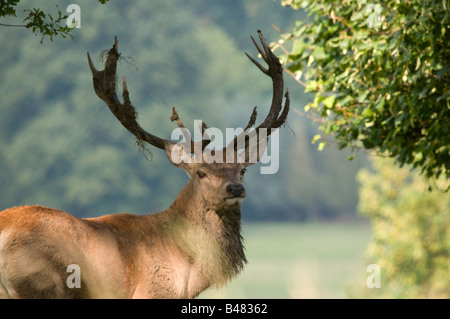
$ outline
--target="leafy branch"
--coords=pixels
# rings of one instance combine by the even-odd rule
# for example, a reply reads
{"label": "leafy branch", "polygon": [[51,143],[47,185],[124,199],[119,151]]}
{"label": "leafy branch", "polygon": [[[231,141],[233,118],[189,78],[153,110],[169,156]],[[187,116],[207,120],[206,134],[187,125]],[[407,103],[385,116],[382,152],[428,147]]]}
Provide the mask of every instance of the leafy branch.
{"label": "leafy branch", "polygon": [[400,166],[407,164],[420,168],[427,177],[438,177],[443,174],[450,178],[450,31],[450,14],[445,1],[427,2],[412,0],[401,2],[390,0],[369,2],[365,0],[358,0],[349,2],[296,0],[283,0],[282,4],[297,9],[304,8],[309,14],[307,21],[299,21],[291,33],[282,35],[278,46],[285,52],[281,58],[288,72],[313,96],[312,101],[305,106],[305,111],[322,120],[320,128],[325,134],[334,136],[341,148],[349,147],[370,149],[396,159]]}
{"label": "leafy branch", "polygon": [[25,26],[27,29],[31,29],[34,34],[41,34],[42,36],[40,42],[42,44],[45,36],[50,37],[50,41],[53,41],[53,38],[59,35],[64,38],[68,36],[73,37],[70,33],[73,29],[64,24],[65,25],[61,25],[61,22],[69,17],[66,15],[62,16],[62,14],[57,5],[58,13],[58,17],[56,18],[49,14],[44,13],[43,11],[38,8],[34,8],[30,10],[23,10],[28,13],[27,17],[23,20],[26,22]]}
{"label": "leafy branch", "polygon": [[[57,17],[43,11],[39,8],[26,9],[24,10],[27,14],[23,21],[24,24],[18,24],[0,23],[0,26],[9,27],[23,27],[31,30],[36,35],[40,34],[41,38],[40,43],[43,43],[45,37],[49,37],[51,42],[57,36],[61,36],[63,39],[69,37],[73,39],[73,35],[69,34],[74,30],[66,24],[68,16],[63,14],[56,4],[57,12]],[[17,17],[15,8],[20,2],[20,0],[0,0],[0,17]],[[97,0],[101,3],[104,4],[110,0]]]}

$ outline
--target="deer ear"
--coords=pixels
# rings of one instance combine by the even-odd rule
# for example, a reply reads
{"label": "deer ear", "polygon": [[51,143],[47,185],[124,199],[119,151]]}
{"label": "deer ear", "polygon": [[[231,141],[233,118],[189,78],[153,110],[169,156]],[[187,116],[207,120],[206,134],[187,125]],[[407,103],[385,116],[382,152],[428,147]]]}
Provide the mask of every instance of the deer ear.
{"label": "deer ear", "polygon": [[194,162],[194,156],[185,151],[185,149],[183,145],[179,143],[176,143],[170,142],[166,140],[165,143],[165,148],[166,154],[169,160],[174,166],[187,170],[191,167]]}

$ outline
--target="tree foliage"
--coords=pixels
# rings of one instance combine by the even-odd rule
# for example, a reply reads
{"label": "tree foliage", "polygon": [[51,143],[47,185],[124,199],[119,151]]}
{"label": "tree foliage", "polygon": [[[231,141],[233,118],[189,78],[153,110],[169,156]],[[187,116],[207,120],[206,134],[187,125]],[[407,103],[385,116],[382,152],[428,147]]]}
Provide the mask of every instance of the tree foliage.
{"label": "tree foliage", "polygon": [[416,173],[412,175],[408,168],[399,169],[393,165],[392,160],[377,158],[373,163],[375,172],[371,172],[365,169],[358,174],[358,179],[361,184],[359,204],[359,212],[371,219],[373,231],[373,238],[368,248],[369,262],[379,264],[381,271],[381,289],[377,289],[379,296],[391,298],[450,298],[450,195],[441,190],[448,186],[448,182],[443,176],[429,189],[429,184],[425,178]]}
{"label": "tree foliage", "polygon": [[[324,135],[333,134],[341,147],[363,147],[387,154],[401,165],[408,164],[418,168],[429,177],[443,175],[450,177],[450,4],[448,0],[439,1],[419,0],[397,1],[370,1],[366,0],[344,1],[323,0],[319,1],[283,0],[282,4],[297,9],[304,8],[309,14],[309,20],[298,22],[292,33],[283,35],[279,44],[286,50],[284,61],[290,71],[305,87],[305,91],[314,93],[313,100],[304,107],[322,122],[321,129]],[[292,43],[288,50],[286,42]]]}

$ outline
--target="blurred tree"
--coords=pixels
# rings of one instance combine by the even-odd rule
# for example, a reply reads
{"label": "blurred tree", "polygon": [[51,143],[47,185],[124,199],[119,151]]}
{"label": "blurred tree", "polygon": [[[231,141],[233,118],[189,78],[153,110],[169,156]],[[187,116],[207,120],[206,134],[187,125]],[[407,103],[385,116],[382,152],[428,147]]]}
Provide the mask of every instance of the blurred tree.
{"label": "blurred tree", "polygon": [[198,16],[205,25],[212,24],[220,25],[236,43],[240,49],[246,50],[251,47],[249,44],[250,34],[243,30],[252,30],[252,33],[258,29],[262,30],[266,39],[276,39],[283,30],[290,30],[295,22],[304,15],[304,11],[295,12],[285,7],[280,7],[279,3],[275,1],[245,0],[229,0],[225,1],[197,0],[188,5],[193,8]]}
{"label": "blurred tree", "polygon": [[397,298],[450,298],[450,195],[442,190],[449,186],[449,181],[442,177],[434,182],[432,187],[428,180],[416,173],[412,174],[408,168],[397,168],[391,159],[375,158],[373,162],[374,172],[364,169],[358,175],[358,179],[361,184],[359,199],[359,213],[372,219],[373,237],[367,252],[371,262],[379,265],[381,269],[381,289],[371,289],[370,293],[380,297]]}
{"label": "blurred tree", "polygon": [[[410,1],[371,1],[363,0],[339,2],[332,0],[311,1],[299,0],[282,0],[282,4],[296,9],[303,8],[309,13],[308,21],[299,21],[292,33],[283,35],[279,44],[286,52],[283,59],[289,71],[306,87],[305,92],[314,92],[314,99],[304,107],[322,121],[321,129],[324,135],[333,134],[341,147],[361,147],[373,149],[392,157],[401,165],[408,164],[419,167],[427,177],[443,175],[450,176],[450,1]],[[291,44],[288,51],[286,41]],[[323,141],[318,147],[325,146]]]}

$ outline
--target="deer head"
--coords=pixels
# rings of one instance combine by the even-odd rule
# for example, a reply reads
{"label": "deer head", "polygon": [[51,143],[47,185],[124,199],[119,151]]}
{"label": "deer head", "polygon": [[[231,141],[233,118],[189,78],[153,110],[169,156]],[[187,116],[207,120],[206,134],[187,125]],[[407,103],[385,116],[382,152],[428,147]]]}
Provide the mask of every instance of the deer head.
{"label": "deer head", "polygon": [[[204,195],[206,201],[217,206],[240,203],[247,193],[241,182],[247,166],[251,165],[259,161],[267,144],[267,140],[272,131],[278,128],[285,123],[289,110],[289,90],[286,91],[284,109],[282,106],[284,89],[283,88],[283,72],[279,60],[270,49],[259,29],[258,36],[262,44],[262,48],[252,36],[251,39],[268,67],[266,68],[246,53],[250,60],[265,74],[271,78],[273,86],[273,93],[272,102],[268,114],[262,123],[253,130],[252,128],[256,121],[257,112],[255,107],[243,132],[221,150],[209,150],[207,147],[210,142],[209,137],[204,133],[202,141],[193,142],[189,135],[185,134],[186,142],[178,143],[161,138],[146,131],[138,124],[136,111],[131,103],[125,77],[123,79],[123,102],[119,101],[116,92],[116,65],[119,58],[117,36],[113,46],[109,51],[104,70],[100,71],[96,70],[88,52],[88,59],[93,78],[95,92],[108,106],[111,111],[124,127],[137,138],[138,143],[142,146],[146,143],[165,151],[169,160],[174,166],[184,169],[190,177],[191,181]],[[174,107],[172,111],[171,121],[176,121],[180,129],[185,133],[186,129]],[[205,132],[206,124],[202,128],[202,133]]]}

